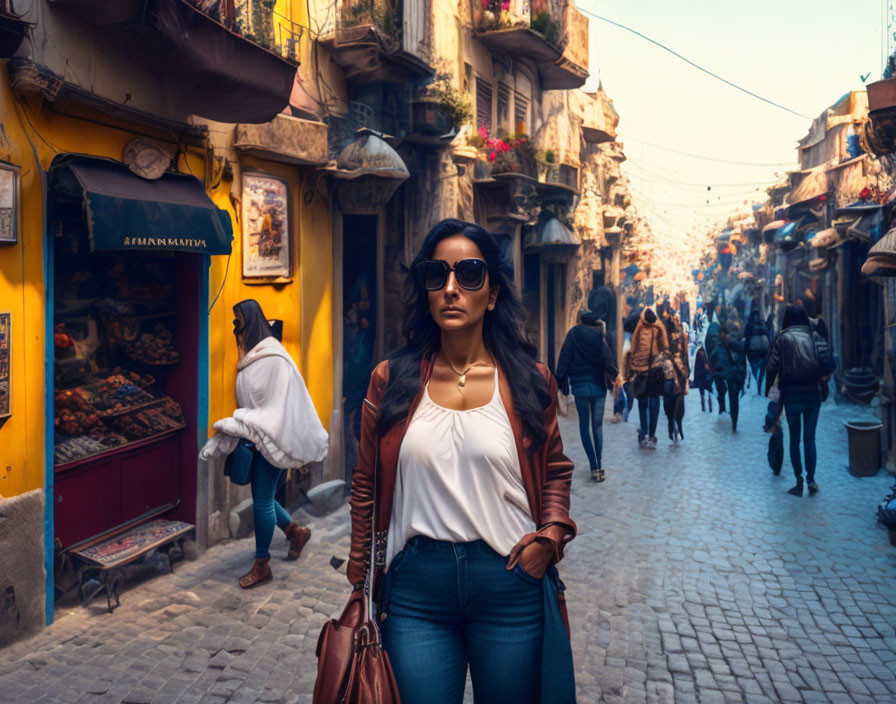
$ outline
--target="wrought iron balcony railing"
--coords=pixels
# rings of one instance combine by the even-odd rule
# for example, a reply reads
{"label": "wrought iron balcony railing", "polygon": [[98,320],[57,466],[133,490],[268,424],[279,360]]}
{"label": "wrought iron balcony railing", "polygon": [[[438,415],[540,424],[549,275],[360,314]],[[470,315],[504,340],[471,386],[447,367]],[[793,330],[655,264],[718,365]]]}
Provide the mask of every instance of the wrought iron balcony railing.
{"label": "wrought iron balcony railing", "polygon": [[194,7],[229,30],[293,63],[298,63],[299,47],[304,28],[300,25],[274,11],[275,0],[187,0]]}
{"label": "wrought iron balcony railing", "polygon": [[345,69],[347,78],[361,81],[382,80],[401,82],[409,78],[431,75],[430,0],[333,0],[330,14],[333,18],[323,29],[321,43],[332,49],[334,61]]}
{"label": "wrought iron balcony railing", "polygon": [[573,0],[470,0],[474,34],[493,51],[530,58],[536,62],[544,89],[570,89],[582,86],[588,74],[588,20],[576,9]]}

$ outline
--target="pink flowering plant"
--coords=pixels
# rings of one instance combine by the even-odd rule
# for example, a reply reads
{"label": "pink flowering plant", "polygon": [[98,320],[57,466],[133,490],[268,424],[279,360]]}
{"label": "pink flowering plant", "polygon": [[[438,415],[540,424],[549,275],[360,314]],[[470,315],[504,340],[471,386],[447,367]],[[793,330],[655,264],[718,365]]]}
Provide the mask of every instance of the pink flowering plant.
{"label": "pink flowering plant", "polygon": [[501,137],[491,137],[487,126],[481,125],[476,136],[470,140],[471,145],[479,148],[481,157],[490,163],[494,174],[513,172],[535,176],[535,152],[527,134],[520,132]]}
{"label": "pink flowering plant", "polygon": [[521,18],[514,18],[511,13],[511,4],[510,0],[472,0],[474,8],[474,23],[479,31],[484,31],[505,28],[515,25],[514,19],[518,20]]}

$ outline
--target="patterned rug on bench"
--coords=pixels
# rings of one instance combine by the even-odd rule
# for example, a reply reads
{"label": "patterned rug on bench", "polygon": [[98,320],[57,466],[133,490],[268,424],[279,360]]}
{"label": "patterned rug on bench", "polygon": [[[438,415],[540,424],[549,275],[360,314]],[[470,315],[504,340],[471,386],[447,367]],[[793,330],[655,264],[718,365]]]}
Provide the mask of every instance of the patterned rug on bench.
{"label": "patterned rug on bench", "polygon": [[161,546],[191,531],[193,526],[185,522],[163,519],[156,519],[145,524],[137,526],[120,535],[80,550],[73,551],[74,555],[106,568],[123,564],[153,549]]}

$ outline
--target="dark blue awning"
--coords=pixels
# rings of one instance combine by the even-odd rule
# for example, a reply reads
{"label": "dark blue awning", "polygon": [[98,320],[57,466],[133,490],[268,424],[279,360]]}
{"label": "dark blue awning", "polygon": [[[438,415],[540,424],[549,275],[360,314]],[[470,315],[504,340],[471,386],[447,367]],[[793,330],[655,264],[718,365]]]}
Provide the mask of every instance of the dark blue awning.
{"label": "dark blue awning", "polygon": [[56,194],[82,200],[92,250],[135,250],[161,252],[172,251],[208,254],[230,254],[233,235],[231,220],[227,212],[216,207],[208,196],[202,183],[194,177],[170,171],[157,180],[147,180],[132,173],[127,166],[114,160],[82,155],[67,154],[56,158],[50,170],[50,183]]}

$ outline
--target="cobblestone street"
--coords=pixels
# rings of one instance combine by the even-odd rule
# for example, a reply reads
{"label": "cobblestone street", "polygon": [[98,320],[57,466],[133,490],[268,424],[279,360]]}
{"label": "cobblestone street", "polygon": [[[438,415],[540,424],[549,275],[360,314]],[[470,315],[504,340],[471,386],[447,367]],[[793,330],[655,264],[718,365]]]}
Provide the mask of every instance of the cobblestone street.
{"label": "cobblestone street", "polygon": [[[657,452],[637,449],[634,424],[604,424],[606,483],[590,482],[574,418],[562,420],[568,452],[578,463],[573,489],[573,514],[581,529],[560,570],[568,589],[580,703],[777,702],[891,704],[896,700],[896,552],[873,513],[892,479],[883,471],[875,478],[857,479],[847,473],[845,418],[861,417],[862,410],[825,404],[819,428],[819,495],[798,499],[784,493],[793,484],[788,462],[780,478],[773,476],[766,462],[767,436],[759,430],[766,403],[749,392],[742,404],[740,432],[733,437],[728,416],[702,414],[697,396],[690,396],[683,445],[674,448],[662,436]],[[123,593],[121,608],[108,615],[104,602],[58,612],[56,623],[33,639],[0,651],[0,701],[14,703],[310,702],[315,674],[315,644],[323,620],[340,609],[348,592],[344,576],[329,565],[331,557],[348,554],[348,514],[346,507],[323,519],[308,519],[315,533],[299,563],[272,561],[274,584],[243,593],[235,581],[251,564],[253,540],[236,541],[210,549],[198,561],[179,563],[173,576],[161,572]],[[274,554],[286,554],[283,536],[275,537]]]}

